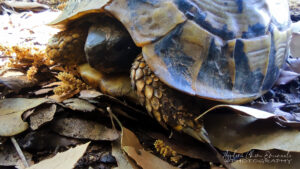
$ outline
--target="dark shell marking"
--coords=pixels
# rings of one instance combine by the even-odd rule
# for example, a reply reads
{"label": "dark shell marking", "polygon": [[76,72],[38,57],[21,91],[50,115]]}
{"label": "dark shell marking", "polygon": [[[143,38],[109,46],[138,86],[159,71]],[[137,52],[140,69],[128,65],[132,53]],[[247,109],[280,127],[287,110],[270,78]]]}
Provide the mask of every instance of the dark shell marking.
{"label": "dark shell marking", "polygon": [[[246,102],[260,96],[265,92],[270,89],[279,75],[279,70],[288,54],[288,43],[291,32],[290,27],[291,23],[288,14],[287,2],[283,1],[238,1],[226,1],[228,6],[220,4],[222,1],[200,0],[202,1],[182,0],[175,0],[175,2],[188,19],[185,23],[179,25],[160,40],[143,48],[143,53],[146,61],[158,77],[168,85],[190,94],[219,101],[233,103],[239,103]],[[274,6],[280,5],[287,11],[282,11],[284,18],[275,13]],[[220,11],[226,11],[221,14]],[[228,25],[235,25],[230,27]]]}

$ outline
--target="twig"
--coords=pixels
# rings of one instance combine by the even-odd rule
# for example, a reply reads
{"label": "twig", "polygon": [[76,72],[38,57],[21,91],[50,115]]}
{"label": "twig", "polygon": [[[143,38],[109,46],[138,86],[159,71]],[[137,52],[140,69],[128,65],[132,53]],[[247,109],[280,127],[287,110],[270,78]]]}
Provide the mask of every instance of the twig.
{"label": "twig", "polygon": [[[116,121],[121,128],[123,128],[123,125],[122,124],[116,116],[112,111],[110,107],[107,107],[107,110],[112,118],[115,120],[116,120]],[[114,122],[113,125],[114,127]]]}
{"label": "twig", "polygon": [[113,129],[117,130],[116,129],[115,124],[114,123],[112,115],[113,117],[112,113],[113,114],[110,107],[107,107],[107,111],[109,114],[112,125]]}
{"label": "twig", "polygon": [[29,164],[28,164],[26,159],[19,145],[15,139],[14,137],[9,137],[11,138],[11,142],[12,142],[19,156],[20,157],[23,164],[27,169],[29,166]]}

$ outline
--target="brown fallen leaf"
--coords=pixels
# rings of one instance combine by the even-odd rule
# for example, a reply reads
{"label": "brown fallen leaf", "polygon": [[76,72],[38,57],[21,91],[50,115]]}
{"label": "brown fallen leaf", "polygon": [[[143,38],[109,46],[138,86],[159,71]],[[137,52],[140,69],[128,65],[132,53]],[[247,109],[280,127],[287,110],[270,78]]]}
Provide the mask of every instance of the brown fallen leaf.
{"label": "brown fallen leaf", "polygon": [[32,87],[36,85],[37,83],[37,81],[33,80],[29,80],[26,75],[22,75],[24,76],[14,76],[4,77],[0,77],[0,83],[4,84],[7,87],[11,89],[15,92],[18,93],[21,89],[26,88]]}
{"label": "brown fallen leaf", "polygon": [[121,144],[122,148],[127,154],[130,157],[141,167],[144,169],[178,169],[178,168],[173,166],[159,158],[149,152],[144,150],[138,139],[133,132],[123,127],[122,130]]}
{"label": "brown fallen leaf", "polygon": [[82,90],[81,92],[80,90],[80,94],[79,98],[90,99],[92,99],[100,96],[103,95],[103,94],[98,91],[94,90]]}
{"label": "brown fallen leaf", "polygon": [[56,150],[57,148],[61,148],[72,147],[79,144],[83,144],[84,142],[83,140],[75,139],[67,137],[65,137],[51,131],[47,128],[42,128],[37,131],[33,131],[28,133],[22,138],[19,140],[19,144],[22,149],[25,150],[37,152],[48,151],[52,152]]}
{"label": "brown fallen leaf", "polygon": [[46,89],[41,89],[34,92],[35,95],[42,95],[47,94],[53,91],[54,88],[44,88]]}
{"label": "brown fallen leaf", "polygon": [[76,98],[73,98],[65,100],[64,99],[63,103],[65,106],[75,111],[90,112],[94,111],[95,109],[96,111],[96,106],[95,106],[89,102],[85,100]]}
{"label": "brown fallen leaf", "polygon": [[107,141],[111,141],[115,140],[119,138],[119,132],[116,130],[108,128],[105,126],[99,123],[92,121],[85,120],[76,118],[63,118],[55,121],[53,125],[53,130],[61,135],[70,137],[75,138],[83,139],[98,140]]}
{"label": "brown fallen leaf", "polygon": [[88,143],[81,145],[78,146],[74,148],[72,148],[64,152],[60,153],[49,159],[45,160],[44,160],[28,168],[29,169],[73,169],[75,166],[77,162],[84,154],[89,144],[89,141]]}
{"label": "brown fallen leaf", "polygon": [[300,59],[298,58],[288,58],[287,62],[289,63],[287,64],[289,69],[291,69],[289,70],[297,73],[300,73]]}
{"label": "brown fallen leaf", "polygon": [[[279,125],[276,119],[281,118],[269,113],[251,108],[242,106],[227,106],[217,106],[206,113],[202,118],[204,126],[213,145],[220,149],[224,151],[229,151],[238,153],[242,153],[247,152],[253,149],[263,150],[278,149],[284,151],[289,151],[300,152],[300,131],[290,128],[286,128]],[[293,139],[293,142],[289,141]]]}
{"label": "brown fallen leaf", "polygon": [[178,169],[178,168],[173,166],[157,157],[149,152],[144,150],[145,149],[137,149],[133,147],[128,146],[124,146],[123,149],[128,155],[129,156],[134,159],[137,164],[144,169]]}
{"label": "brown fallen leaf", "polygon": [[122,151],[121,147],[120,138],[112,143],[112,154],[116,159],[118,165],[118,169],[139,169],[139,168],[135,162],[130,158],[126,155],[124,151]]}
{"label": "brown fallen leaf", "polygon": [[46,105],[35,110],[31,116],[30,117],[30,127],[32,130],[36,130],[37,129],[42,125],[45,123],[49,122],[49,121],[53,120],[53,118],[56,112],[57,107],[56,104],[52,104],[50,105]]}
{"label": "brown fallen leaf", "polygon": [[275,83],[277,85],[285,85],[292,81],[293,80],[299,77],[300,75],[300,74],[299,74],[295,72],[283,70],[280,71],[280,75],[279,77]]}
{"label": "brown fallen leaf", "polygon": [[0,100],[0,136],[12,136],[20,133],[24,131],[28,128],[28,123],[23,121],[21,117],[24,111],[31,109],[49,101],[48,99],[42,98],[35,99],[15,98],[7,98],[9,99]]}

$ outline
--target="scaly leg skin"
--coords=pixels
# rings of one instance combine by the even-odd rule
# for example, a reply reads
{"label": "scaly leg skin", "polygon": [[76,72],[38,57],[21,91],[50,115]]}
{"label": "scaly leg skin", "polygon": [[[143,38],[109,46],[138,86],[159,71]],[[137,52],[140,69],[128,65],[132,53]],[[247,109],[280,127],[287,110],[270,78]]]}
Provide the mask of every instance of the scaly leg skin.
{"label": "scaly leg skin", "polygon": [[201,122],[194,120],[199,114],[203,112],[213,105],[216,104],[206,100],[196,98],[180,92],[173,89],[162,83],[154,74],[145,62],[144,58],[140,54],[136,59],[133,64],[131,70],[131,83],[133,87],[136,91],[139,98],[140,103],[146,107],[147,111],[150,116],[155,118],[163,127],[167,128],[167,125],[178,131],[183,132],[203,142],[207,143],[210,147],[216,154],[219,160],[222,164],[228,168],[233,168],[225,162],[221,155],[211,144],[207,134]]}
{"label": "scaly leg skin", "polygon": [[[193,120],[197,115],[196,111],[201,112],[201,106],[197,107],[195,102],[195,98],[179,92],[163,84],[154,74],[147,65],[145,61],[141,55],[136,58],[131,69],[131,83],[134,89],[136,89],[138,96],[140,100],[141,104],[145,106],[150,116],[155,118],[163,127],[167,124],[178,131],[181,131],[185,128],[191,128],[197,130],[201,128],[201,124]],[[187,105],[192,105],[197,108],[197,110],[192,107],[187,107]]]}
{"label": "scaly leg skin", "polygon": [[86,62],[85,54],[84,49],[85,42],[87,35],[88,31],[88,27],[78,27],[68,28],[67,30],[63,31],[60,32],[53,36],[49,41],[46,50],[48,57],[56,63],[59,63],[64,65],[71,66],[78,65]]}

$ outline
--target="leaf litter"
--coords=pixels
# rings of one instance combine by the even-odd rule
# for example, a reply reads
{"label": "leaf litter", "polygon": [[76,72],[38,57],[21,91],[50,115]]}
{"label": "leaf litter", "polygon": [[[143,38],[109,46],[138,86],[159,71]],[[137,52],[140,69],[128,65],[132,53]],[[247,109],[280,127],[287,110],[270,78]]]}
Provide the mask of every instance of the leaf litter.
{"label": "leaf litter", "polygon": [[[46,160],[36,156],[43,151],[49,152],[48,158],[54,155],[58,150],[54,148],[56,143],[65,149],[84,140],[111,142],[113,155],[119,168],[176,168],[176,165],[167,159],[162,159],[156,156],[154,142],[147,142],[143,137],[139,138],[134,134],[136,126],[145,131],[143,124],[136,119],[140,119],[139,115],[143,116],[143,111],[122,100],[91,90],[75,90],[62,97],[53,95],[54,86],[60,86],[62,83],[38,79],[39,70],[44,70],[48,73],[46,79],[55,79],[59,69],[44,69],[45,66],[54,66],[43,61],[44,66],[34,64],[42,57],[31,57],[28,64],[28,57],[32,54],[25,57],[19,58],[20,62],[15,59],[12,65],[22,72],[28,73],[17,76],[0,74],[0,83],[13,92],[0,92],[2,97],[0,111],[0,135],[6,137],[16,135],[19,144],[28,135],[27,143],[20,147],[24,149],[38,147],[38,140],[47,139],[44,133],[48,133],[49,139],[58,140],[58,136],[54,136],[57,132],[64,141],[51,143],[52,151],[44,144],[42,149],[37,150],[33,154],[37,160],[33,163],[41,162],[31,167],[38,167],[49,168],[53,164],[62,165],[72,168],[76,168],[76,163],[86,150],[87,146],[75,152],[76,158],[68,163],[68,157],[62,156],[58,158],[54,157]],[[288,63],[281,72],[280,78],[270,92],[257,100],[244,106],[218,106],[212,108],[199,118],[204,121],[204,127],[207,132],[211,142],[222,153],[225,160],[229,160],[233,167],[240,168],[297,168],[299,156],[299,97],[300,91],[299,86],[299,59],[293,58],[288,58]],[[0,16],[0,26],[2,38],[0,44],[8,45],[4,49],[11,49],[15,46],[26,46],[30,43],[29,47],[19,49],[28,51],[33,45],[43,51],[48,40],[58,30],[45,26],[40,22],[34,22],[38,20],[44,22],[57,14],[48,10],[39,14],[29,12],[23,13],[14,13],[9,16],[5,14]],[[191,161],[196,159],[208,163],[215,162],[206,168],[217,168],[217,162],[211,158],[207,158],[200,154],[195,153],[192,151],[201,151],[202,146],[195,148],[188,143],[182,142],[172,134],[169,138],[165,131],[160,128],[152,139],[157,140],[162,137],[164,145],[170,147],[167,151],[174,151],[184,156],[177,167],[182,168],[192,165]],[[118,129],[107,128],[107,124],[94,120],[99,118],[106,122],[110,122],[109,116],[106,110],[107,106],[112,107],[112,112],[117,113],[126,127],[130,128],[121,127],[121,139]],[[294,30],[291,48],[292,56],[300,57],[297,46],[299,39],[296,26]],[[18,53],[4,53],[2,46],[0,54],[10,58],[16,58]],[[6,41],[10,39],[20,39],[13,43]],[[5,68],[5,64],[1,65],[1,73]],[[288,160],[292,160],[291,165],[286,165]],[[25,99],[33,96],[42,98]],[[94,157],[87,154],[86,159]],[[24,98],[7,98],[16,96]],[[49,103],[51,96],[55,99]],[[70,140],[81,140],[74,143]],[[43,52],[38,54],[43,57]],[[35,139],[35,144],[30,141]],[[29,22],[36,23],[26,25]],[[211,151],[203,148],[203,151]],[[28,130],[29,124],[32,129]],[[0,145],[0,149],[5,146]]]}

